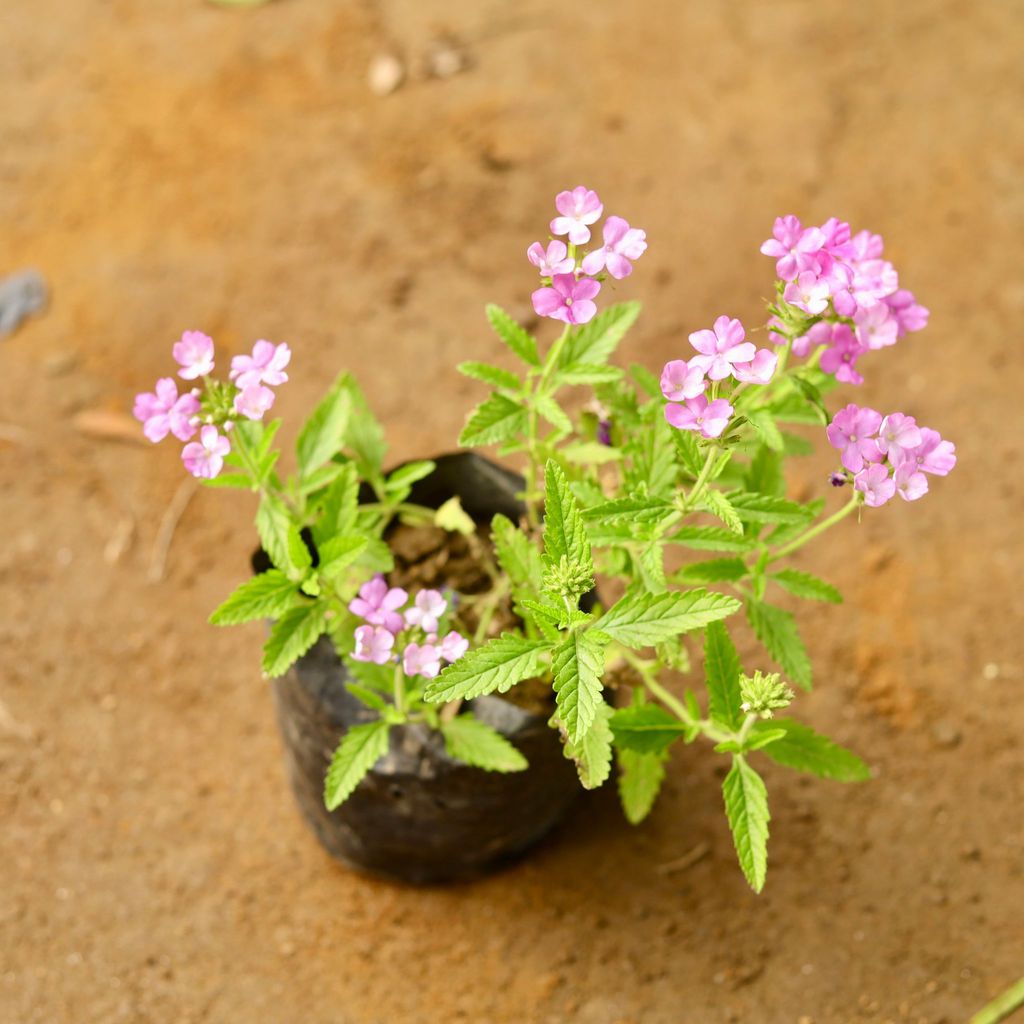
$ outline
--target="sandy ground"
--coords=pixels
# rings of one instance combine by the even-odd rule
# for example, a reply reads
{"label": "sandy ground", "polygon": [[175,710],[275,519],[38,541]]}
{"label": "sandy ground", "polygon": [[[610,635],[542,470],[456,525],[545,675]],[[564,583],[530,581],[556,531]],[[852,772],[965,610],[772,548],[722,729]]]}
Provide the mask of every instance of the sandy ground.
{"label": "sandy ground", "polygon": [[[1024,10],[1013,2],[543,3],[279,0],[254,11],[220,9],[195,0],[6,0],[0,8],[0,272],[35,265],[53,284],[52,310],[0,345],[0,814],[0,1018],[5,1022],[168,1022],[578,1024],[958,1022],[1024,972],[1024,723],[1020,521],[1022,141]],[[285,784],[268,693],[258,674],[259,628],[214,631],[204,617],[245,572],[253,508],[246,494],[201,491],[184,509],[160,584],[146,579],[160,519],[183,480],[175,451],[95,439],[75,425],[83,410],[120,411],[170,365],[169,344],[184,327],[201,327],[236,352],[259,336],[290,341],[296,356],[280,405],[291,422],[340,368],[356,370],[391,431],[395,459],[450,449],[476,388],[453,371],[458,359],[496,357],[481,311],[486,300],[523,312],[533,280],[522,250],[543,231],[554,192],[581,181],[650,233],[650,250],[620,293],[645,300],[645,315],[622,355],[656,368],[721,311],[758,321],[772,266],[756,252],[776,213],[842,217],[883,232],[904,280],[934,311],[931,328],[871,362],[872,378],[856,398],[912,413],[957,441],[961,465],[924,501],[869,514],[797,561],[841,585],[847,605],[806,611],[803,622],[821,683],[799,713],[864,754],[878,772],[872,783],[849,789],[768,770],[774,815],[769,886],[754,898],[734,864],[713,757],[686,749],[651,820],[636,831],[621,822],[610,790],[586,801],[555,837],[521,866],[471,886],[419,892],[357,877],[331,863],[301,826]],[[432,42],[448,33],[468,50],[472,68],[442,82],[420,74]],[[374,55],[400,53],[411,74],[399,92],[381,99],[366,84]],[[822,488],[825,458],[794,466],[794,488]],[[709,853],[682,873],[657,870],[705,843]]]}

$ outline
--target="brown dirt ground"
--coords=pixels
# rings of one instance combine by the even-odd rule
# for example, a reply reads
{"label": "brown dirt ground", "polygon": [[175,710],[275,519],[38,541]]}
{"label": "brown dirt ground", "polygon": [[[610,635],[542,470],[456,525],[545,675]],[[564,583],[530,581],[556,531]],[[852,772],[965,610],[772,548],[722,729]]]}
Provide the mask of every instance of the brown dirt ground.
{"label": "brown dirt ground", "polygon": [[[6,0],[0,13],[2,271],[36,265],[54,285],[52,311],[0,345],[0,644],[0,858],[0,1020],[16,1022],[423,1022],[651,1024],[895,1021],[958,1022],[1024,971],[1024,722],[1020,520],[1022,139],[1024,11],[1007,2],[637,4],[283,0],[246,12],[185,0]],[[774,810],[769,887],[756,899],[734,865],[712,756],[681,750],[657,812],[636,831],[621,822],[611,790],[582,805],[557,836],[518,868],[468,887],[418,891],[360,878],[330,863],[300,824],[285,784],[268,694],[258,675],[259,628],[214,631],[204,618],[244,571],[252,539],[247,495],[201,491],[185,509],[160,584],[145,579],[161,516],[183,480],[174,450],[96,439],[74,426],[83,409],[127,410],[134,392],[169,370],[169,344],[183,327],[203,327],[230,351],[265,336],[294,346],[293,378],[280,399],[291,422],[341,367],[355,369],[390,428],[395,459],[449,449],[477,387],[455,375],[455,361],[496,355],[480,311],[489,299],[523,311],[532,279],[522,251],[543,230],[554,191],[582,180],[649,232],[651,248],[622,294],[644,298],[647,312],[623,354],[656,367],[722,310],[756,322],[772,268],[756,251],[777,212],[843,216],[884,233],[905,280],[934,311],[930,330],[875,361],[862,397],[884,408],[904,408],[958,441],[961,465],[923,501],[870,515],[798,558],[844,588],[847,605],[806,610],[803,621],[821,683],[799,706],[804,718],[859,750],[878,770],[874,782],[851,789],[767,770]],[[469,48],[473,68],[442,82],[418,74],[430,42],[447,31]],[[413,75],[397,94],[378,99],[365,84],[372,56],[395,48]],[[794,488],[820,490],[827,458],[794,467]],[[709,853],[682,873],[657,870],[704,843]]]}

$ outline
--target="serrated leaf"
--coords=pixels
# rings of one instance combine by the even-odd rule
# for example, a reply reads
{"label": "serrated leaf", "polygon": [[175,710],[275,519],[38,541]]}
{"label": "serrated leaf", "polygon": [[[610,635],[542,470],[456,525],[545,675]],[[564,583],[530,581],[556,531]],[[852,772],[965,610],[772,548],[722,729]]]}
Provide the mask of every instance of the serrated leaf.
{"label": "serrated leaf", "polygon": [[540,552],[525,534],[503,515],[498,514],[493,517],[491,528],[491,536],[500,566],[516,587],[526,587],[536,591],[540,590],[542,583],[542,564]]}
{"label": "serrated leaf", "polygon": [[626,497],[604,502],[585,511],[584,518],[588,521],[615,523],[624,520],[631,524],[642,523],[649,524],[658,523],[673,515],[675,510],[671,504],[659,498],[636,498]]}
{"label": "serrated leaf", "polygon": [[373,710],[383,712],[388,708],[388,704],[378,692],[350,681],[345,684],[348,691],[365,705]]}
{"label": "serrated leaf", "polygon": [[527,412],[523,406],[502,394],[494,394],[471,412],[459,438],[459,444],[470,447],[488,445],[506,441],[523,433],[527,425]]}
{"label": "serrated leaf", "polygon": [[657,376],[652,373],[649,369],[640,364],[634,364],[629,367],[630,373],[642,390],[651,398],[656,398],[661,396],[660,382]]}
{"label": "serrated leaf", "polygon": [[777,420],[790,423],[817,425],[821,424],[821,415],[819,410],[808,402],[801,394],[791,394],[771,403],[769,409]]}
{"label": "serrated leaf", "polygon": [[430,475],[436,469],[436,463],[431,460],[417,460],[405,464],[397,468],[386,478],[385,489],[388,494],[393,496],[403,491],[407,494],[412,484]]}
{"label": "serrated leaf", "polygon": [[808,573],[792,569],[784,569],[770,576],[784,589],[798,597],[831,603],[842,603],[843,599],[839,591],[832,585]]}
{"label": "serrated leaf", "polygon": [[334,753],[325,778],[324,800],[328,811],[333,811],[347,799],[373,767],[388,751],[388,723],[381,718],[371,722],[353,726],[344,735]]}
{"label": "serrated leaf", "polygon": [[428,683],[424,691],[424,699],[433,703],[472,698],[495,691],[503,693],[522,680],[542,674],[544,667],[543,655],[551,648],[547,642],[531,640],[507,633],[470,652],[456,662],[447,666],[436,678]]}
{"label": "serrated leaf", "polygon": [[384,459],[387,451],[387,444],[382,426],[373,414],[363,392],[351,374],[345,374],[342,379],[342,387],[350,397],[351,410],[345,435],[345,445],[353,453],[360,478],[371,482],[375,487],[380,484]]}
{"label": "serrated leaf", "polygon": [[708,625],[705,632],[704,645],[704,664],[705,680],[709,696],[709,713],[712,719],[731,729],[738,729],[744,717],[741,707],[742,700],[739,685],[739,678],[742,668],[737,652],[724,623],[719,621]]}
{"label": "serrated leaf", "polygon": [[328,488],[322,499],[321,511],[313,528],[314,536],[319,546],[335,535],[351,531],[355,524],[358,505],[359,481],[355,463],[346,462]]}
{"label": "serrated leaf", "polygon": [[534,400],[535,407],[538,413],[559,432],[563,434],[573,433],[573,425],[571,420],[555,399],[548,395],[537,395]]}
{"label": "serrated leaf", "polygon": [[674,741],[687,732],[687,725],[659,705],[649,703],[620,709],[611,716],[610,723],[616,745],[621,749],[648,753],[663,754]]}
{"label": "serrated leaf", "polygon": [[806,508],[798,503],[783,498],[765,494],[733,492],[727,498],[740,520],[752,522],[775,523],[807,523],[811,517]]}
{"label": "serrated leaf", "polygon": [[594,723],[599,706],[603,705],[601,680],[604,670],[604,643],[598,634],[591,632],[578,632],[569,636],[561,647],[557,648],[552,655],[552,676],[559,719],[565,727],[569,742],[579,744]]}
{"label": "serrated leaf", "polygon": [[575,761],[580,781],[584,788],[589,790],[597,788],[605,782],[610,774],[612,758],[612,735],[609,725],[611,710],[602,700],[596,709],[594,723],[581,740],[577,744],[567,739],[563,747],[563,753],[566,758]]}
{"label": "serrated leaf", "polygon": [[737,582],[747,575],[749,569],[741,559],[733,558],[725,559],[714,559],[693,563],[685,567],[673,576],[674,581],[686,584],[701,584],[721,582]]}
{"label": "serrated leaf", "polygon": [[784,479],[782,473],[782,460],[780,455],[766,446],[761,445],[753,458],[746,476],[747,489],[763,494],[775,496],[782,496],[784,492]]}
{"label": "serrated leaf", "polygon": [[264,674],[272,678],[282,675],[298,658],[310,649],[325,629],[324,606],[319,602],[308,602],[292,608],[282,614],[273,625],[264,648],[262,668]]}
{"label": "serrated leaf", "polygon": [[366,537],[351,535],[338,535],[323,544],[319,551],[320,562],[316,570],[321,574],[329,578],[336,576],[344,570],[355,563],[362,555],[366,549],[369,541]]}
{"label": "serrated leaf", "polygon": [[756,636],[792,681],[805,690],[810,690],[812,685],[812,668],[810,660],[798,633],[794,618],[790,613],[762,602],[750,600],[746,603],[747,616]]}
{"label": "serrated leaf", "polygon": [[508,314],[498,306],[491,304],[486,307],[486,315],[493,329],[512,352],[525,362],[533,366],[541,366],[535,339]]}
{"label": "serrated leaf", "polygon": [[859,757],[805,725],[792,719],[781,718],[755,724],[755,732],[763,730],[784,730],[785,735],[764,748],[762,752],[781,765],[829,779],[843,782],[864,781],[870,777],[870,769]]}
{"label": "serrated leaf", "polygon": [[646,818],[653,806],[665,777],[664,755],[644,753],[633,750],[618,750],[617,755],[620,771],[618,782],[620,801],[627,820],[632,824],[637,825]]}
{"label": "serrated leaf", "polygon": [[740,535],[743,531],[741,520],[730,500],[718,490],[708,488],[701,497],[704,508],[723,522],[729,530]]}
{"label": "serrated leaf", "polygon": [[309,555],[288,510],[279,499],[271,495],[264,495],[258,507],[255,522],[262,546],[275,566],[294,579],[300,578],[309,563]]}
{"label": "serrated leaf", "polygon": [[740,865],[749,883],[756,893],[763,889],[767,868],[767,845],[769,833],[768,828],[770,817],[767,800],[767,792],[762,779],[741,756],[735,756],[731,769],[723,783],[723,793],[726,811]]}
{"label": "serrated leaf", "polygon": [[254,485],[247,475],[240,473],[222,473],[218,476],[213,478],[205,478],[200,481],[205,487],[220,488],[251,489]]}
{"label": "serrated leaf", "polygon": [[784,447],[784,441],[782,435],[771,414],[765,410],[751,410],[746,414],[748,420],[768,447],[774,451],[782,451]]}
{"label": "serrated leaf", "polygon": [[516,374],[508,370],[487,363],[474,361],[467,361],[458,364],[457,370],[464,375],[483,382],[495,388],[502,388],[517,391],[521,386],[521,382]]}
{"label": "serrated leaf", "polygon": [[610,366],[601,366],[581,364],[575,364],[564,367],[557,372],[556,378],[559,383],[570,385],[592,385],[616,383],[620,380],[623,374],[621,368]]}
{"label": "serrated leaf", "polygon": [[328,461],[342,448],[351,411],[351,396],[342,388],[339,380],[316,407],[301,429],[296,442],[297,457],[301,475],[307,476]]}
{"label": "serrated leaf", "polygon": [[743,535],[717,527],[707,526],[684,526],[665,539],[672,543],[677,543],[696,550],[745,553],[751,551],[756,545],[755,541]]}
{"label": "serrated leaf", "polygon": [[543,537],[545,563],[549,565],[557,564],[564,555],[571,565],[593,574],[593,565],[590,544],[579,508],[561,468],[555,460],[549,459],[545,468],[545,509]]}
{"label": "serrated leaf", "polygon": [[276,617],[287,611],[296,598],[296,584],[278,569],[271,569],[240,585],[210,616],[210,623],[216,625],[234,625],[258,619]]}
{"label": "serrated leaf", "polygon": [[583,326],[571,330],[559,361],[560,367],[601,364],[606,362],[638,316],[641,308],[640,303],[635,301],[613,305],[604,310]]}
{"label": "serrated leaf", "polygon": [[820,423],[826,426],[830,421],[830,416],[828,410],[823,401],[820,391],[816,385],[804,377],[794,374],[789,379],[816,412]]}
{"label": "serrated leaf", "polygon": [[675,448],[671,440],[672,427],[663,419],[659,419],[643,430],[637,432],[628,445],[628,452],[633,458],[632,471],[629,475],[628,485],[630,489],[645,488],[648,495],[653,496],[672,497],[676,488],[678,473]]}
{"label": "serrated leaf", "polygon": [[521,752],[501,734],[490,726],[468,714],[461,714],[448,721],[442,721],[441,728],[449,755],[456,760],[484,770],[506,773],[521,771],[528,767],[528,762]]}
{"label": "serrated leaf", "polygon": [[690,431],[674,429],[670,435],[680,461],[684,469],[694,478],[698,477],[703,467],[706,456],[701,452],[694,434]]}
{"label": "serrated leaf", "polygon": [[571,463],[585,465],[598,465],[613,461],[618,461],[623,458],[622,451],[596,441],[580,441],[568,444],[559,450],[559,454]]}
{"label": "serrated leaf", "polygon": [[647,591],[653,594],[663,594],[667,588],[667,583],[664,565],[664,545],[657,541],[651,541],[643,548],[635,559],[634,564],[640,582]]}
{"label": "serrated leaf", "polygon": [[698,628],[709,622],[726,616],[739,608],[740,602],[733,597],[697,590],[684,593],[651,594],[634,591],[626,594],[598,621],[598,628],[623,645],[630,647],[652,646],[661,641]]}

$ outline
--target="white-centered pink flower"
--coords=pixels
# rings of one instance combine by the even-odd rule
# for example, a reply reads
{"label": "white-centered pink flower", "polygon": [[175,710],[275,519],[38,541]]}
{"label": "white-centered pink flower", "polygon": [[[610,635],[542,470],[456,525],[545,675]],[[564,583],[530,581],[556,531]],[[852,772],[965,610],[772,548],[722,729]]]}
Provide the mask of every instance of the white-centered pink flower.
{"label": "white-centered pink flower", "polygon": [[180,364],[179,376],[184,379],[191,380],[208,375],[214,369],[214,344],[212,338],[200,331],[185,331],[172,348],[173,358]]}
{"label": "white-centered pink flower", "polygon": [[229,377],[241,389],[260,384],[275,386],[287,382],[289,376],[284,371],[290,361],[291,353],[287,343],[275,344],[265,340],[258,340],[253,347],[251,355],[240,355],[233,357]]}
{"label": "white-centered pink flower", "polygon": [[683,401],[701,394],[705,391],[706,383],[704,368],[693,361],[689,363],[683,360],[672,360],[665,364],[660,381],[661,390],[665,398],[671,401]]}
{"label": "white-centered pink flower", "polygon": [[143,434],[152,442],[159,442],[170,433],[182,441],[190,441],[198,429],[196,417],[200,409],[200,401],[196,392],[190,391],[179,396],[176,383],[172,378],[162,378],[157,381],[154,393],[141,393],[136,396],[133,411],[134,417],[143,423]]}
{"label": "white-centered pink flower", "polygon": [[566,244],[560,240],[556,239],[550,241],[545,249],[540,242],[535,242],[527,249],[527,256],[531,263],[537,267],[541,277],[552,277],[556,275],[573,273],[575,266],[575,260],[569,256]]}
{"label": "white-centered pink flower", "polygon": [[218,432],[216,426],[206,425],[200,429],[200,439],[186,444],[182,452],[182,460],[187,470],[195,477],[203,479],[214,479],[223,469],[224,459],[231,450],[230,440]]}
{"label": "white-centered pink flower", "polygon": [[401,588],[389,588],[383,575],[377,574],[361,586],[357,597],[352,600],[348,607],[350,611],[372,625],[381,626],[393,633],[397,633],[403,628],[404,620],[399,611],[409,598],[407,592]]}
{"label": "white-centered pink flower", "polygon": [[864,503],[869,507],[879,507],[891,499],[896,492],[896,483],[890,474],[888,466],[875,462],[856,474],[854,481],[855,488],[864,494]]}
{"label": "white-centered pink flower", "polygon": [[840,382],[858,385],[863,383],[863,377],[855,368],[857,360],[868,350],[866,346],[862,345],[849,326],[844,323],[832,324],[820,321],[808,334],[813,334],[817,328],[825,328],[822,336],[827,334],[829,346],[822,354],[819,365],[824,372],[834,375]]}
{"label": "white-centered pink flower", "polygon": [[600,290],[601,284],[592,278],[586,277],[576,280],[573,274],[561,274],[553,277],[551,285],[534,291],[531,296],[535,312],[539,315],[559,320],[572,325],[580,325],[588,322],[596,315],[597,308],[593,300]]}
{"label": "white-centered pink flower", "polygon": [[589,226],[597,221],[603,213],[603,206],[597,193],[583,186],[578,186],[572,190],[560,192],[556,197],[555,203],[559,216],[550,221],[550,230],[555,235],[567,235],[571,243],[578,245],[586,243],[592,237]]}
{"label": "white-centered pink flower", "polygon": [[751,361],[735,363],[733,367],[733,374],[738,381],[753,384],[768,384],[774,375],[777,366],[778,358],[777,354],[767,349],[758,349]]}
{"label": "white-centered pink flower", "polygon": [[425,644],[409,643],[403,653],[403,670],[408,677],[418,675],[428,679],[433,679],[439,674],[441,667],[441,649],[433,644]]}
{"label": "white-centered pink flower", "polygon": [[702,394],[683,403],[668,403],[665,407],[665,418],[673,426],[679,429],[698,432],[706,439],[719,437],[725,430],[733,414],[733,406],[725,399],[719,399],[709,402],[706,396]]}
{"label": "white-centered pink flower", "polygon": [[866,462],[877,463],[883,461],[884,455],[880,449],[876,436],[882,421],[881,414],[870,408],[850,404],[837,413],[827,428],[826,433],[829,443],[842,452],[841,460],[844,467],[854,473],[860,472]]}
{"label": "white-centered pink flower", "polygon": [[754,344],[745,341],[745,329],[739,320],[722,315],[717,318],[711,330],[705,329],[689,334],[689,341],[699,354],[688,362],[690,366],[700,366],[712,381],[722,380],[733,374],[733,364],[751,362],[757,353]]}
{"label": "white-centered pink flower", "polygon": [[448,662],[452,663],[458,660],[469,650],[469,640],[456,631],[452,630],[441,641],[439,646],[441,657]]}
{"label": "white-centered pink flower", "polygon": [[773,237],[762,244],[760,251],[764,254],[776,258],[776,271],[780,279],[787,281],[794,279],[801,271],[816,268],[815,256],[825,244],[825,235],[819,228],[803,229],[800,220],[792,215],[776,218],[773,228]]}
{"label": "white-centered pink flower", "polygon": [[913,501],[918,499],[928,492],[929,487],[926,475],[920,471],[909,461],[896,468],[893,477],[896,491],[905,501]]}
{"label": "white-centered pink flower", "polygon": [[644,230],[633,228],[623,218],[616,216],[609,216],[602,228],[604,245],[600,248],[588,253],[582,262],[583,274],[595,275],[606,269],[612,278],[623,279],[633,272],[631,261],[639,258],[647,249],[646,234]]}
{"label": "white-centered pink flower", "polygon": [[269,388],[259,384],[253,384],[244,388],[235,395],[234,406],[235,411],[251,420],[261,420],[267,411],[273,406],[275,399],[275,393]]}
{"label": "white-centered pink flower", "polygon": [[858,340],[867,348],[875,350],[894,345],[898,339],[898,322],[887,303],[879,302],[867,308],[858,309],[854,317]]}
{"label": "white-centered pink flower", "polygon": [[913,417],[900,413],[893,413],[883,418],[878,430],[878,448],[885,454],[893,465],[899,465],[907,452],[918,447],[923,440],[922,433]]}
{"label": "white-centered pink flower", "polygon": [[433,589],[419,591],[412,605],[405,613],[405,623],[411,627],[419,627],[429,634],[437,631],[440,618],[445,613],[448,603],[440,591]]}
{"label": "white-centered pink flower", "polygon": [[893,460],[897,466],[907,463],[917,470],[936,476],[946,476],[956,464],[955,446],[952,442],[943,439],[936,430],[920,427],[921,441],[916,447],[908,450],[901,450]]}
{"label": "white-centered pink flower", "polygon": [[354,633],[355,647],[352,656],[354,660],[382,665],[387,663],[391,660],[395,639],[395,635],[382,626],[364,625],[356,628]]}
{"label": "white-centered pink flower", "polygon": [[787,302],[809,314],[816,315],[824,312],[827,308],[832,291],[829,281],[814,270],[806,270],[799,273],[796,279],[786,285],[783,296]]}

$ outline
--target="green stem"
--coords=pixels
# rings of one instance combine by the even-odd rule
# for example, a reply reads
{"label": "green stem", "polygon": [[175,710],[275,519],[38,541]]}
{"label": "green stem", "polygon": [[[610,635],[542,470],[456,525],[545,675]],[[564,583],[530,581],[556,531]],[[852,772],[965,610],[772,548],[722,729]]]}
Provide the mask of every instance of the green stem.
{"label": "green stem", "polygon": [[396,664],[393,683],[394,700],[395,706],[397,711],[404,715],[406,711],[405,694],[405,681],[404,674],[401,662]]}
{"label": "green stem", "polygon": [[781,548],[768,558],[765,564],[769,564],[795,551],[839,522],[861,505],[862,499],[860,492],[855,491],[849,502],[834,514],[812,527]]}
{"label": "green stem", "polygon": [[714,463],[718,455],[718,449],[713,447],[709,451],[704,464],[689,494],[684,501],[684,509],[690,511],[706,484]]}
{"label": "green stem", "polygon": [[1024,978],[1022,978],[972,1017],[970,1024],[998,1024],[1005,1019],[1012,1013],[1024,1006]]}

